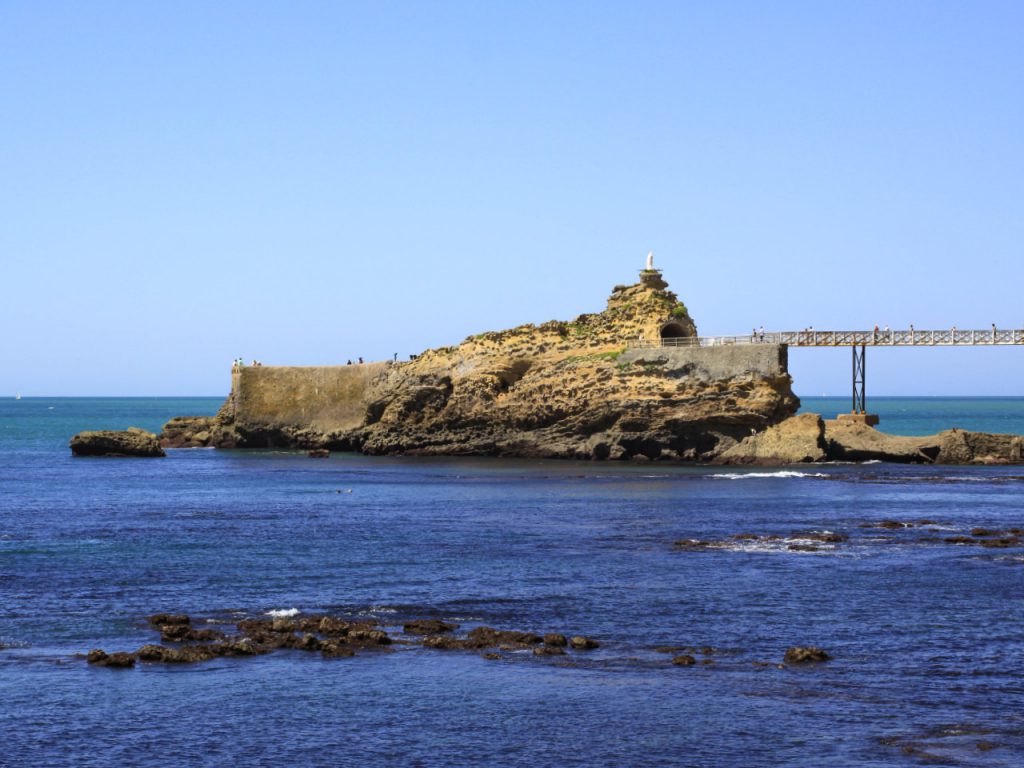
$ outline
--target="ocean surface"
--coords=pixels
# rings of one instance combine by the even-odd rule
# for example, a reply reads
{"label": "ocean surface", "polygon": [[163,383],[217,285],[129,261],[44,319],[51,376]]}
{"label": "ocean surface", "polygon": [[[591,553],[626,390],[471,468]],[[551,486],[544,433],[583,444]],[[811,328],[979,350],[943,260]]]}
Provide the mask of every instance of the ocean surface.
{"label": "ocean surface", "polygon": [[[346,453],[315,461],[298,452],[177,450],[164,459],[71,458],[66,441],[81,428],[158,427],[173,415],[214,413],[221,399],[25,399],[0,403],[0,766],[314,765],[511,766],[1018,766],[1024,764],[1024,549],[981,545],[971,529],[1024,528],[1024,468],[831,465],[749,470],[548,461],[370,458]],[[90,667],[82,656],[90,650],[129,651],[159,640],[144,619],[155,612],[186,612],[197,624],[299,612],[377,619],[398,639],[408,618],[442,618],[462,625],[586,635],[601,647],[554,657],[504,650],[492,661],[473,651],[441,651],[410,643],[337,660],[298,650],[181,665],[141,664],[126,670]],[[884,430],[906,434],[961,428],[1024,433],[1024,399],[874,399]],[[818,645],[833,657],[825,663],[779,666],[788,647]],[[833,415],[849,407],[845,398],[806,398],[805,409]],[[670,663],[680,653],[695,656],[691,667]]]}

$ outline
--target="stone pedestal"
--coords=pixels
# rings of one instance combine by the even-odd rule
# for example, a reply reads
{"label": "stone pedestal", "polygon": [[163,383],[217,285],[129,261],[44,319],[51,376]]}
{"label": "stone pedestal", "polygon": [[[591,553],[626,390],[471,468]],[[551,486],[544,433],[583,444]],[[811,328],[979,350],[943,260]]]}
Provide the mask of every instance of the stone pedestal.
{"label": "stone pedestal", "polygon": [[880,422],[878,414],[858,413],[852,413],[842,413],[837,416],[837,420],[841,422],[852,422],[864,424],[872,427],[877,426]]}

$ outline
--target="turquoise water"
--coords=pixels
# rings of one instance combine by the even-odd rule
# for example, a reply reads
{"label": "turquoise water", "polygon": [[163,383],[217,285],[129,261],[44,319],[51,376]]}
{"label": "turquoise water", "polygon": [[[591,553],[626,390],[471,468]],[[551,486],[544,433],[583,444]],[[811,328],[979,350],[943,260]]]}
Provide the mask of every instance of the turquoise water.
{"label": "turquoise water", "polygon": [[[1024,397],[874,397],[868,399],[868,411],[880,416],[879,429],[889,434],[914,436],[934,434],[950,428],[997,433],[1024,434]],[[849,413],[851,405],[851,397],[801,397],[801,412],[816,412],[827,418],[833,418],[840,413]]]}
{"label": "turquoise water", "polygon": [[[21,417],[16,420],[6,419],[0,429],[31,442],[45,439],[44,435],[59,434],[62,438],[86,429],[122,429],[133,425],[157,432],[170,417],[182,415],[213,415],[223,402],[224,397],[191,397],[187,398],[24,398],[19,401],[6,399]],[[896,435],[926,435],[952,428],[999,433],[1024,434],[1024,397],[875,397],[869,399],[869,410],[882,418],[878,429]],[[850,410],[850,397],[801,397],[801,412],[816,412],[829,419]]]}
{"label": "turquoise water", "polygon": [[[388,458],[341,454],[315,461],[300,452],[171,450],[165,459],[72,458],[66,442],[79,429],[135,425],[155,429],[172,415],[214,413],[221,399],[0,399],[0,766],[482,766],[918,766],[1017,766],[1024,763],[1024,616],[1024,547],[987,548],[944,541],[977,528],[1024,528],[1024,474],[1020,467],[810,466],[769,470],[582,462]],[[297,650],[178,666],[144,663],[123,671],[88,666],[80,655],[94,648],[127,652],[157,640],[144,618],[155,612],[182,612],[223,625],[284,610],[378,620],[397,639],[407,619],[433,616],[462,625],[593,636],[602,647],[557,658],[503,650],[495,661],[473,652],[431,650],[414,643],[334,660]],[[819,645],[834,657],[823,665],[777,668],[791,645]],[[837,532],[849,539],[808,552],[786,545],[811,533]],[[997,420],[990,400],[940,406]],[[665,647],[691,647],[702,665],[675,667]],[[930,427],[936,404],[899,406]],[[720,542],[718,548],[687,550],[674,544],[687,539]],[[905,530],[870,527],[885,519],[912,522]],[[1020,418],[1019,400],[1005,408]]]}

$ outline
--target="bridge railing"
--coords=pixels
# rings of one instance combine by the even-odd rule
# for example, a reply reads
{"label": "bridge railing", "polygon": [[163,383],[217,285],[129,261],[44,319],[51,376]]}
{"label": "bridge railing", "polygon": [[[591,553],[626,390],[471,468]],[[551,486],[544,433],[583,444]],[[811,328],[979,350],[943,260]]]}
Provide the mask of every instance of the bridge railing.
{"label": "bridge railing", "polygon": [[697,347],[716,347],[737,345],[778,344],[821,347],[838,346],[965,346],[1024,345],[1024,329],[1009,329],[961,330],[953,328],[947,330],[934,330],[824,331],[803,330],[799,331],[769,332],[729,336],[681,337],[631,340],[626,343],[629,348]]}

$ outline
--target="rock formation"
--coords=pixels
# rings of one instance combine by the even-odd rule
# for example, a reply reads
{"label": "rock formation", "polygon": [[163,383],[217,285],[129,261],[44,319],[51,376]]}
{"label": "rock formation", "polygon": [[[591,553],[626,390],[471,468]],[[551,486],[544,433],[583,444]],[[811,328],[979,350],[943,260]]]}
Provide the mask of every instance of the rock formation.
{"label": "rock formation", "polygon": [[[553,321],[471,336],[458,345],[428,350],[407,362],[321,367],[241,367],[232,372],[232,393],[215,417],[179,417],[165,424],[160,443],[165,447],[296,448],[318,451],[361,451],[368,454],[465,455],[599,459],[710,461],[727,464],[781,465],[813,462],[879,460],[906,463],[1021,463],[1022,438],[951,430],[925,438],[891,436],[856,421],[826,421],[816,414],[795,415],[800,403],[792,392],[785,345],[755,344],[701,347],[684,343],[698,332],[692,318],[656,269],[646,269],[636,285],[615,287],[603,312],[581,315],[571,322]],[[665,336],[682,342],[662,347]]]}
{"label": "rock formation", "polygon": [[[795,413],[799,405],[786,370],[784,347],[761,345],[718,350],[695,347],[643,349],[638,342],[669,336],[683,339],[697,335],[689,313],[656,270],[645,270],[638,285],[615,287],[604,312],[582,315],[570,322],[554,321],[472,336],[456,346],[428,350],[411,361],[386,365],[359,392],[358,418],[351,420],[352,402],[346,403],[343,427],[332,430],[322,403],[304,402],[303,407],[318,414],[316,424],[291,417],[276,420],[244,406],[246,386],[237,387],[219,414],[212,418],[185,417],[168,422],[162,436],[164,446],[287,447],[357,450],[370,454],[467,455],[616,459],[710,460],[752,432],[761,431]],[[284,383],[285,376],[268,367],[244,372],[238,382],[265,380],[275,375]],[[295,382],[289,379],[281,389],[297,393]],[[260,402],[272,403],[275,398],[259,392]]]}
{"label": "rock formation", "polygon": [[715,460],[724,464],[780,465],[828,461],[866,461],[875,460],[896,463],[937,464],[1020,464],[1022,438],[1018,436],[971,432],[958,429],[947,430],[932,436],[893,436],[859,422],[822,419],[818,414],[805,413],[790,418],[759,433],[750,436],[721,453]]}
{"label": "rock formation", "polygon": [[165,455],[157,436],[144,430],[132,427],[124,431],[87,431],[76,434],[71,439],[69,444],[73,455],[78,456],[164,457]]}

